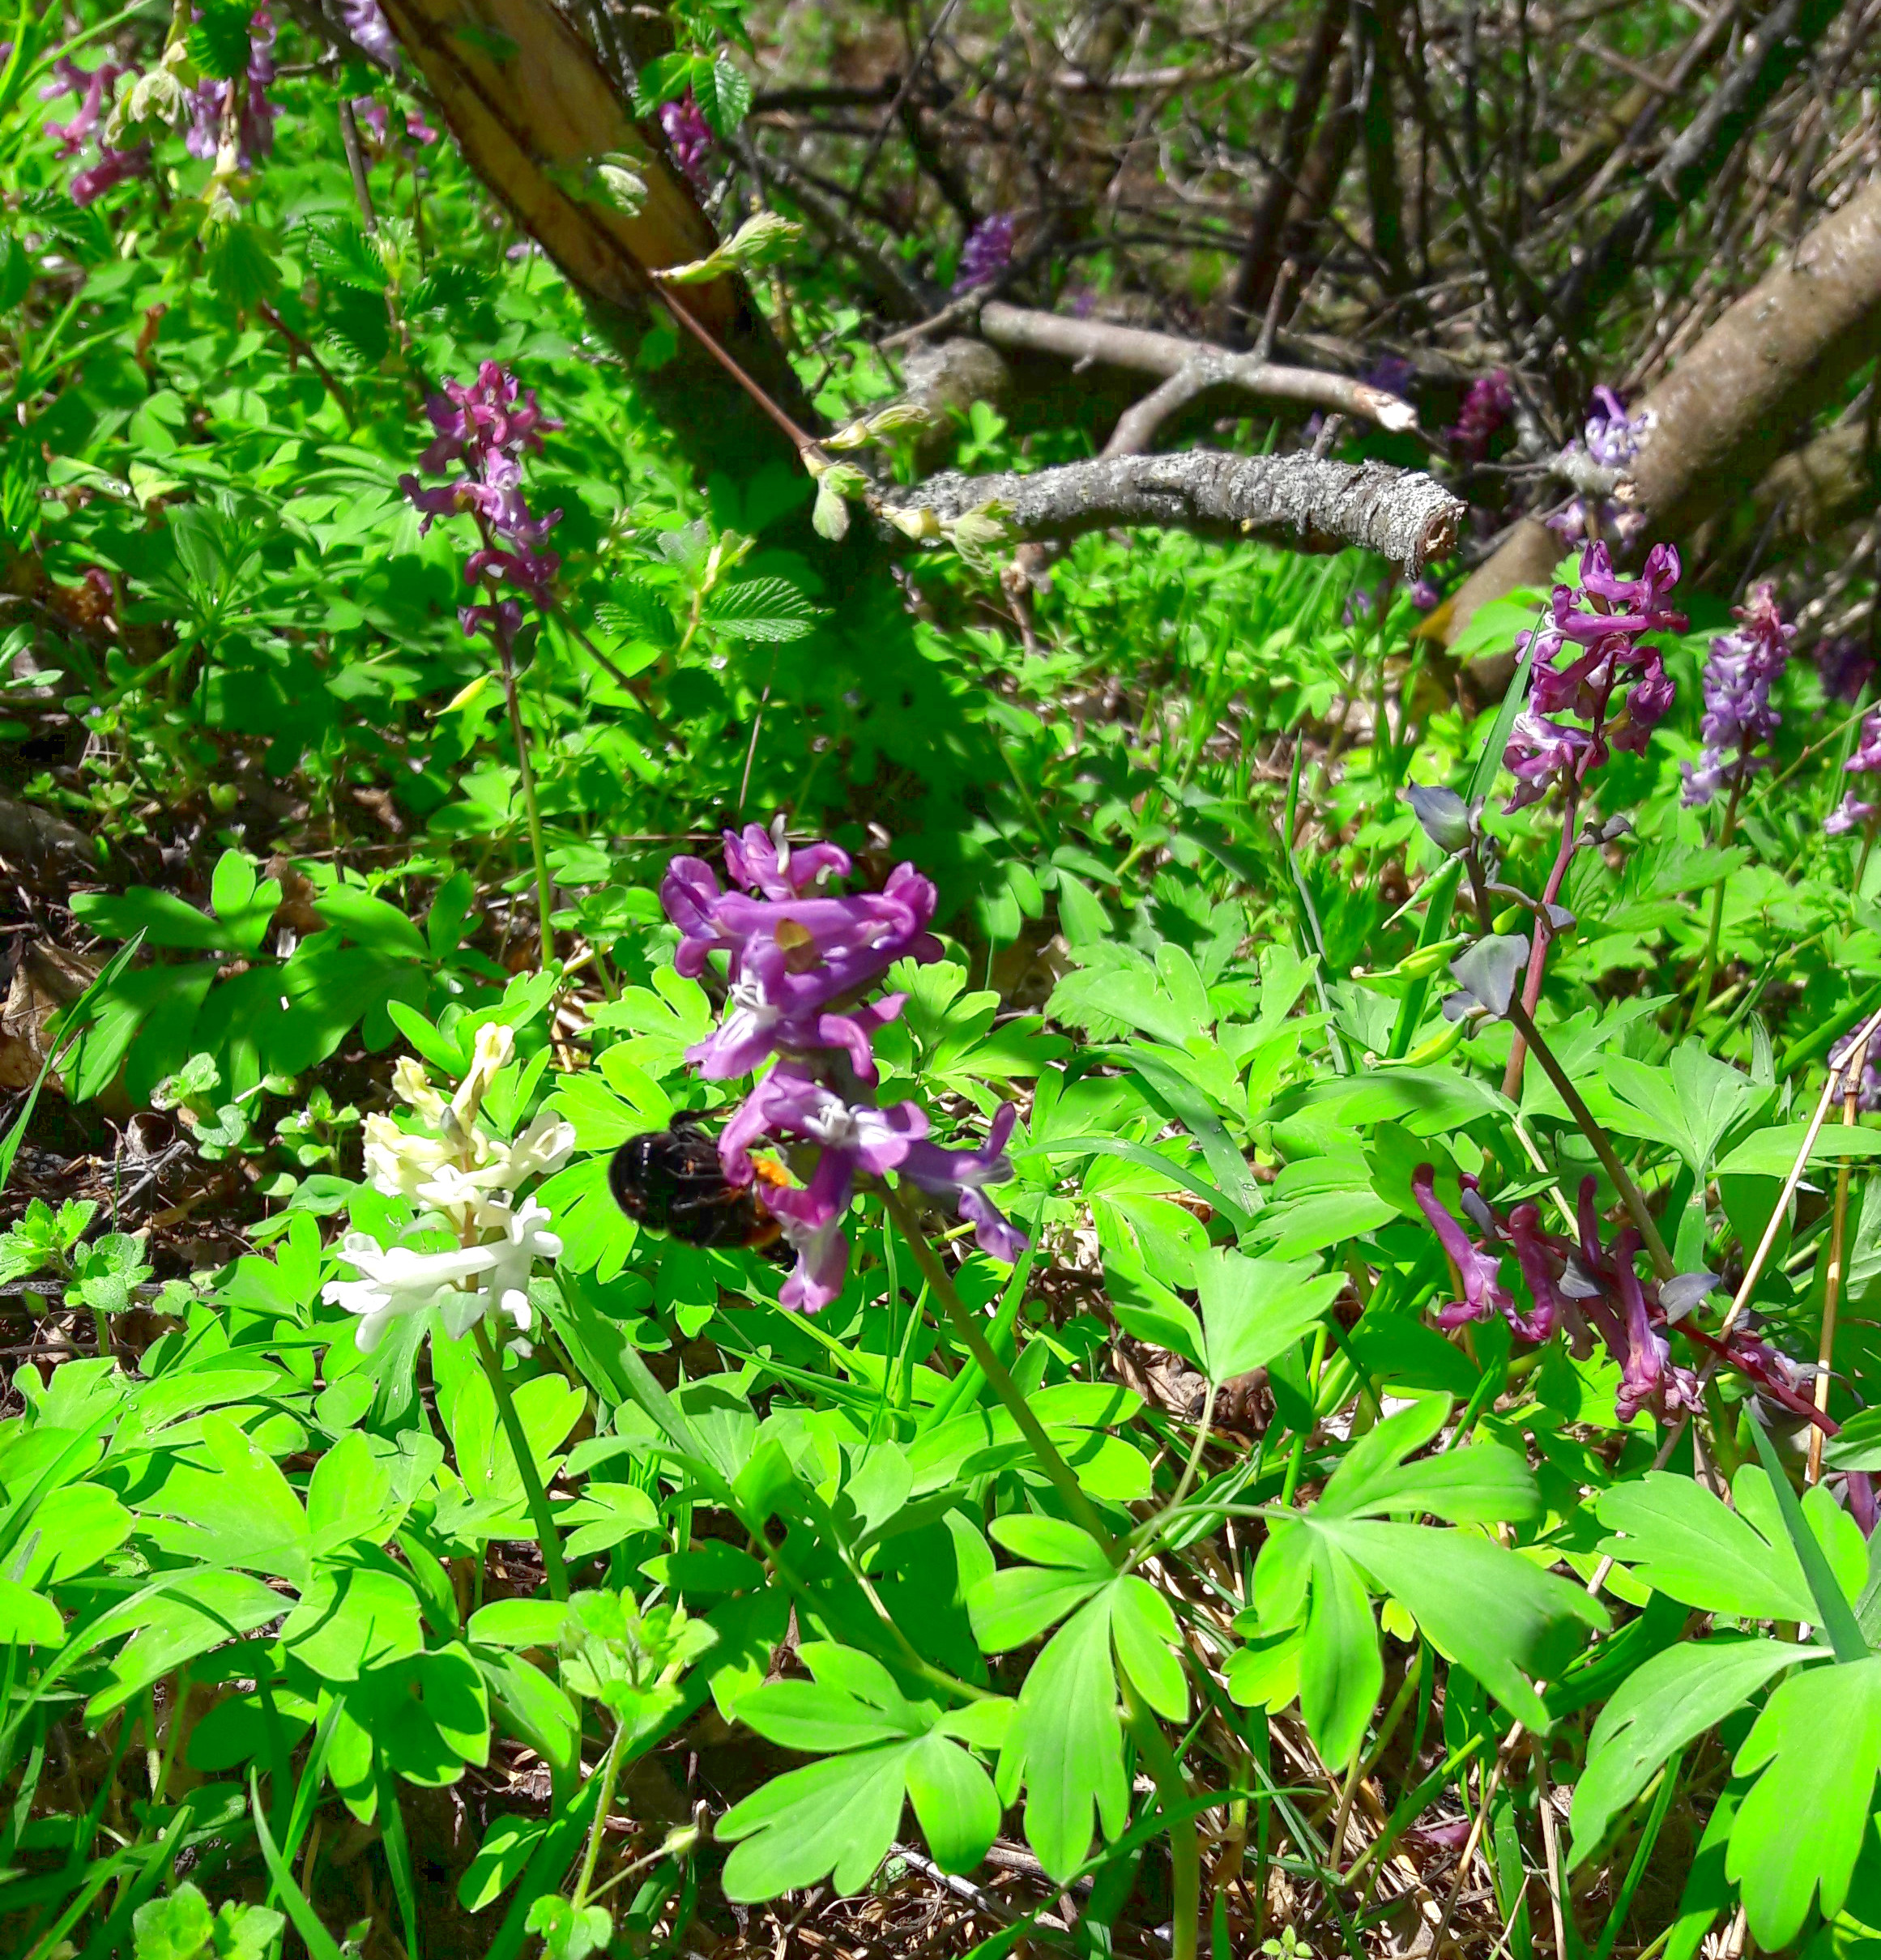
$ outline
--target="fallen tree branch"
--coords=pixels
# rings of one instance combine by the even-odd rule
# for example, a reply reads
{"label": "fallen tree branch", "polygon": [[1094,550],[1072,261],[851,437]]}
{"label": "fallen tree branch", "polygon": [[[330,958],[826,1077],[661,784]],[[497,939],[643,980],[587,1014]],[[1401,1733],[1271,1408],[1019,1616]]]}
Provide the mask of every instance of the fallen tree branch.
{"label": "fallen tree branch", "polygon": [[[1653,536],[1680,539],[1764,476],[1808,421],[1859,367],[1874,356],[1881,319],[1881,178],[1819,223],[1751,292],[1738,299],[1633,411],[1652,414],[1651,431],[1630,469],[1635,504],[1648,515]],[[1542,526],[1525,520],[1427,624],[1432,634],[1452,644],[1479,607],[1533,579],[1546,549]]]}
{"label": "fallen tree branch", "polygon": [[1304,551],[1334,551],[1359,544],[1401,563],[1414,575],[1430,560],[1452,549],[1466,505],[1428,475],[1376,463],[1349,465],[1299,453],[1246,458],[1207,450],[1171,454],[1106,458],[1024,475],[942,473],[915,486],[882,492],[882,508],[900,512],[931,511],[944,526],[992,506],[1009,540],[1060,540],[1108,526],[1176,527],[1225,539],[1259,539]]}
{"label": "fallen tree branch", "polygon": [[1229,386],[1268,398],[1292,400],[1365,419],[1394,432],[1417,427],[1416,409],[1398,396],[1345,376],[1281,364],[1176,335],[1098,320],[1084,320],[992,300],[979,309],[979,328],[983,338],[1005,350],[1047,353],[1070,360],[1153,374],[1166,381],[1201,362],[1211,364],[1211,385]]}

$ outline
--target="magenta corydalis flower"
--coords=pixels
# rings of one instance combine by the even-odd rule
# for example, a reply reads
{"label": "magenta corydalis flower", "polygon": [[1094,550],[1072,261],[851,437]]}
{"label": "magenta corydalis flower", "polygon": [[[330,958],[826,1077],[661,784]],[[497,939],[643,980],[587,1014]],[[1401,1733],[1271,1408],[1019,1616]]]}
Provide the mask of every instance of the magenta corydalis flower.
{"label": "magenta corydalis flower", "polygon": [[[1475,1243],[1451,1212],[1435,1196],[1434,1166],[1424,1164],[1415,1170],[1412,1182],[1413,1197],[1431,1225],[1456,1274],[1462,1296],[1438,1310],[1439,1325],[1448,1328],[1499,1314],[1513,1317],[1514,1297],[1500,1284],[1500,1255]],[[1469,1178],[1463,1187],[1467,1195],[1476,1191],[1475,1179]]]}
{"label": "magenta corydalis flower", "polygon": [[442,474],[451,463],[463,458],[480,476],[491,458],[501,453],[514,462],[523,448],[541,453],[541,432],[559,430],[563,424],[542,414],[533,389],[523,390],[515,375],[493,360],[485,360],[471,382],[447,381],[425,401],[425,411],[437,434],[419,459],[419,467],[429,474]]}
{"label": "magenta corydalis flower", "polygon": [[533,390],[523,390],[515,376],[494,362],[485,361],[471,382],[448,381],[426,402],[426,414],[436,434],[419,459],[421,470],[437,475],[459,464],[464,473],[444,485],[425,488],[411,472],[399,476],[400,488],[420,513],[421,535],[439,518],[468,513],[476,517],[484,543],[465,563],[466,582],[493,593],[486,603],[459,609],[466,633],[484,629],[505,644],[521,626],[520,607],[494,595],[503,587],[514,588],[539,603],[546,603],[561,561],[543,546],[563,513],[559,508],[537,519],[529,510],[522,488],[521,457],[525,451],[541,451],[543,432],[562,426],[541,412]]}
{"label": "magenta corydalis flower", "polygon": [[1474,381],[1465,392],[1457,422],[1446,433],[1453,453],[1462,459],[1473,462],[1483,461],[1493,436],[1508,422],[1514,411],[1515,397],[1508,371],[1497,369]]}
{"label": "magenta corydalis flower", "polygon": [[151,158],[148,146],[140,145],[130,149],[101,149],[97,161],[74,176],[67,190],[75,203],[81,207],[87,206],[119,184],[144,175],[149,173]]}
{"label": "magenta corydalis flower", "polygon": [[[1551,594],[1549,623],[1521,641],[1533,649],[1529,698],[1512,726],[1504,761],[1519,782],[1504,808],[1512,812],[1538,800],[1555,784],[1578,783],[1607,761],[1610,747],[1639,750],[1674,701],[1674,688],[1659,651],[1644,636],[1683,629],[1686,620],[1668,602],[1682,571],[1678,552],[1668,543],[1653,547],[1637,577],[1617,573],[1606,545],[1595,542],[1582,552],[1580,588],[1557,585]],[[1591,725],[1582,730],[1559,718],[1571,714]]]}
{"label": "magenta corydalis flower", "polygon": [[660,104],[657,117],[676,164],[697,190],[703,192],[709,187],[707,166],[714,146],[714,137],[689,85],[682,97]]}
{"label": "magenta corydalis flower", "polygon": [[[1578,1353],[1587,1353],[1597,1336],[1621,1368],[1615,1410],[1623,1423],[1649,1406],[1662,1417],[1695,1405],[1696,1377],[1672,1362],[1666,1330],[1671,1318],[1657,1282],[1642,1280],[1636,1271],[1641,1238],[1630,1225],[1603,1243],[1593,1178],[1584,1180],[1579,1195],[1576,1238],[1571,1239],[1542,1231],[1538,1207],[1525,1200],[1502,1217],[1483,1199],[1474,1178],[1462,1178],[1462,1204],[1484,1242],[1475,1241],[1435,1195],[1433,1167],[1425,1164],[1414,1172],[1412,1193],[1458,1273],[1464,1296],[1439,1310],[1438,1324],[1448,1327],[1499,1314],[1520,1339],[1539,1344],[1564,1327]],[[1533,1306],[1525,1313],[1500,1277],[1502,1246],[1512,1248]],[[1685,1311],[1712,1282],[1709,1276],[1691,1276],[1667,1285],[1685,1291]],[[1753,1357],[1739,1355],[1735,1339],[1717,1344],[1721,1356],[1748,1371]]]}
{"label": "magenta corydalis flower", "polygon": [[70,92],[80,96],[80,107],[68,122],[46,124],[47,134],[58,139],[61,158],[73,156],[96,130],[117,80],[129,70],[122,65],[106,59],[96,70],[87,72],[67,57],[61,56],[53,63],[52,79],[41,91],[41,100],[52,100]]}

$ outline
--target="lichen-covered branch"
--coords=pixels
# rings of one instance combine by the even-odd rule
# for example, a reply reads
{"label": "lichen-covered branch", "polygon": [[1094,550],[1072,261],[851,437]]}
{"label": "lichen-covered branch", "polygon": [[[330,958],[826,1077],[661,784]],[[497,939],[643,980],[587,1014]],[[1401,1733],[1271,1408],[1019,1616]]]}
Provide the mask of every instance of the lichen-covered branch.
{"label": "lichen-covered branch", "polygon": [[906,513],[929,510],[943,526],[990,507],[1011,540],[1064,539],[1096,528],[1137,526],[1184,529],[1222,539],[1257,538],[1299,549],[1324,552],[1362,545],[1402,564],[1413,573],[1452,548],[1466,505],[1427,475],[1376,463],[1351,465],[1303,454],[1247,457],[1192,450],[1175,454],[1115,456],[1023,475],[942,473],[913,487],[882,492],[882,506]]}

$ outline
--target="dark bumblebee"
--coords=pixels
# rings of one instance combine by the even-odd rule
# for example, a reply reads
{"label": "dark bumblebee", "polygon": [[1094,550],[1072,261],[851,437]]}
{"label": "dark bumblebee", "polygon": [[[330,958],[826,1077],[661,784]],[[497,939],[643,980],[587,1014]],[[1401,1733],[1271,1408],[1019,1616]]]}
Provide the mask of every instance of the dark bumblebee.
{"label": "dark bumblebee", "polygon": [[757,1204],[754,1187],[739,1188],[728,1182],[721,1168],[716,1142],[697,1114],[681,1113],[668,1130],[631,1137],[616,1152],[609,1171],[610,1190],[623,1212],[637,1222],[698,1247],[762,1246],[778,1237],[778,1223]]}

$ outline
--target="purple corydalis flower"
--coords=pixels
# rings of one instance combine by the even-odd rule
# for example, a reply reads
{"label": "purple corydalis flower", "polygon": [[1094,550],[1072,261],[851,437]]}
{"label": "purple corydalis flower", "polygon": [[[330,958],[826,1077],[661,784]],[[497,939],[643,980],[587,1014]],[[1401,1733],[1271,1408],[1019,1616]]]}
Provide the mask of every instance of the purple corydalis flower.
{"label": "purple corydalis flower", "polygon": [[[1657,1281],[1642,1280],[1636,1269],[1642,1240],[1630,1225],[1603,1244],[1592,1177],[1584,1180],[1579,1195],[1576,1238],[1566,1238],[1542,1231],[1538,1206],[1525,1200],[1503,1218],[1483,1199],[1473,1178],[1461,1179],[1463,1207],[1483,1242],[1477,1242],[1435,1195],[1433,1166],[1424,1164],[1414,1171],[1412,1193],[1458,1274],[1464,1297],[1438,1310],[1438,1325],[1450,1327],[1499,1314],[1520,1339],[1539,1344],[1563,1327],[1579,1353],[1589,1353],[1596,1335],[1622,1370],[1615,1408],[1624,1422],[1648,1406],[1661,1416],[1693,1406],[1696,1378],[1670,1361],[1667,1314]],[[1512,1247],[1533,1306],[1525,1313],[1502,1282],[1500,1246]],[[1687,1323],[1687,1330],[1748,1374],[1762,1365],[1734,1339],[1715,1344]],[[1772,1361],[1764,1372],[1780,1374]]]}
{"label": "purple corydalis flower", "polygon": [[1870,711],[1863,719],[1856,748],[1845,766],[1849,773],[1863,773],[1881,772],[1881,709]]}
{"label": "purple corydalis flower", "polygon": [[1862,801],[1852,790],[1846,793],[1841,803],[1823,821],[1824,833],[1832,837],[1846,834],[1871,821],[1881,808],[1881,805]]}
{"label": "purple corydalis flower", "polygon": [[1011,264],[1017,229],[1017,218],[1010,213],[995,213],[978,223],[968,234],[962,245],[958,272],[952,290],[956,296],[993,281]]}
{"label": "purple corydalis flower", "polygon": [[1459,457],[1472,462],[1483,461],[1493,436],[1509,420],[1515,407],[1514,392],[1507,370],[1497,369],[1474,381],[1465,392],[1457,422],[1447,432],[1452,450]]}
{"label": "purple corydalis flower", "polygon": [[697,190],[704,191],[708,186],[707,163],[714,147],[714,137],[689,86],[682,97],[660,104],[657,117],[676,164]]}
{"label": "purple corydalis flower", "polygon": [[922,1140],[911,1144],[901,1166],[902,1175],[930,1195],[953,1200],[958,1216],[975,1225],[979,1249],[1007,1263],[1017,1261],[1027,1242],[984,1195],[983,1186],[1009,1181],[1012,1168],[1004,1152],[1018,1114],[1014,1105],[1003,1104],[992,1119],[987,1144],[979,1150],[948,1150]]}
{"label": "purple corydalis flower", "polygon": [[911,1101],[885,1108],[849,1102],[826,1086],[802,1061],[782,1060],[760,1082],[720,1136],[720,1161],[728,1179],[742,1187],[756,1175],[749,1150],[760,1138],[780,1134],[794,1136],[847,1157],[851,1171],[877,1176],[902,1164],[913,1143],[926,1138],[929,1127],[927,1115]]}
{"label": "purple corydalis flower", "polygon": [[1417,380],[1417,371],[1414,363],[1400,355],[1387,354],[1376,358],[1358,377],[1363,384],[1408,400]]}
{"label": "purple corydalis flower", "polygon": [[[1476,1245],[1435,1195],[1434,1167],[1424,1164],[1415,1170],[1412,1182],[1413,1196],[1431,1225],[1456,1274],[1463,1296],[1440,1310],[1437,1317],[1440,1326],[1452,1327],[1498,1313],[1512,1314],[1514,1297],[1500,1282],[1500,1255]],[[1465,1188],[1474,1191],[1474,1179]]]}
{"label": "purple corydalis flower", "polygon": [[343,26],[360,50],[388,69],[396,66],[400,52],[396,36],[377,0],[339,0],[339,11]]}
{"label": "purple corydalis flower", "polygon": [[41,100],[51,100],[70,92],[80,96],[80,108],[67,123],[47,123],[47,133],[58,140],[60,157],[73,156],[95,132],[117,79],[129,70],[122,65],[107,60],[96,70],[88,72],[79,67],[70,58],[62,56],[53,63],[53,79],[41,90]]}
{"label": "purple corydalis flower", "polygon": [[1782,622],[1772,585],[1767,581],[1752,588],[1744,606],[1738,609],[1738,628],[1713,638],[1701,680],[1704,709],[1700,732],[1705,746],[1696,765],[1684,765],[1686,807],[1710,803],[1728,777],[1739,786],[1759,762],[1751,751],[1770,739],[1782,718],[1769,701],[1770,688],[1787,666],[1795,628]]}
{"label": "purple corydalis flower", "polygon": [[121,183],[148,173],[151,153],[147,143],[118,149],[106,145],[100,129],[116,82],[129,70],[122,65],[107,60],[95,70],[85,71],[69,58],[62,56],[53,64],[51,80],[41,90],[41,100],[52,100],[69,93],[80,96],[79,107],[69,122],[47,124],[47,132],[58,140],[60,157],[72,157],[90,140],[96,138],[97,153],[95,161],[74,175],[68,189],[74,202],[83,207]]}
{"label": "purple corydalis flower", "polygon": [[1650,411],[1629,420],[1622,398],[1610,387],[1600,385],[1593,390],[1595,408],[1584,425],[1584,445],[1593,461],[1604,467],[1623,471],[1636,459],[1656,420]]}
{"label": "purple corydalis flower", "polygon": [[859,1179],[896,1172],[929,1195],[953,1200],[958,1215],[974,1225],[983,1251],[1013,1259],[1026,1243],[985,1195],[984,1187],[1010,1178],[1004,1149],[1017,1113],[1007,1105],[996,1114],[984,1148],[949,1151],[928,1141],[928,1117],[914,1101],[878,1106],[871,1092],[880,1076],[871,1047],[874,1035],[902,1012],[906,995],[855,999],[900,957],[932,961],[941,949],[927,928],[936,905],[935,888],[907,863],[897,867],[880,892],[846,894],[825,888],[851,870],[849,854],[829,842],[792,846],[780,818],[769,832],[755,824],[724,837],[725,871],[744,890],[724,890],[710,865],[694,857],[674,859],[660,887],[663,905],[680,934],[675,969],[697,978],[716,952],[725,955],[730,987],[727,1012],[713,1033],[687,1051],[689,1062],[709,1080],[748,1075],[775,1059],[720,1136],[720,1161],[728,1180],[743,1187],[759,1178],[753,1147],[774,1137],[818,1154],[804,1182],[759,1179],[756,1192],[797,1257],[779,1299],[786,1307],[815,1312],[837,1296],[847,1276],[850,1247],[843,1226]]}
{"label": "purple corydalis flower", "polygon": [[[1603,385],[1593,390],[1593,409],[1585,424],[1580,446],[1594,465],[1622,473],[1630,468],[1653,427],[1656,418],[1650,410],[1629,419],[1619,395]],[[1646,513],[1603,496],[1589,501],[1578,495],[1560,510],[1543,520],[1566,545],[1596,535],[1612,537],[1623,548],[1631,548],[1644,530]]]}
{"label": "purple corydalis flower", "polygon": [[940,945],[926,930],[936,903],[933,885],[907,865],[898,866],[881,893],[778,900],[721,892],[709,866],[696,858],[673,859],[660,890],[668,914],[682,933],[674,965],[686,977],[698,978],[714,950],[727,954],[730,987],[727,1014],[711,1035],[688,1050],[688,1061],[708,1080],[749,1075],[774,1053],[840,1049],[863,1081],[872,1080],[872,1059],[865,1060],[872,1033],[899,1012],[903,996],[891,996],[851,1016],[830,1012],[834,1004],[872,984],[902,957],[925,963],[939,957]]}
{"label": "purple corydalis flower", "polygon": [[[1857,1106],[1861,1112],[1870,1113],[1881,1106],[1881,1033],[1870,1041],[1864,1058],[1857,1094]],[[1835,1044],[1829,1052],[1830,1067],[1838,1072],[1847,1072],[1853,1061],[1857,1038],[1852,1033]]]}
{"label": "purple corydalis flower", "polygon": [[[276,31],[267,6],[256,8],[250,22],[250,52],[239,113],[238,161],[244,169],[272,151],[276,110],[266,92],[276,76],[273,53]],[[224,111],[232,83],[207,77],[198,86],[191,96],[191,123],[186,133],[186,145],[191,156],[207,160],[218,156]]]}
{"label": "purple corydalis flower", "polygon": [[1825,696],[1853,705],[1875,676],[1875,662],[1867,642],[1850,634],[1819,643],[1813,654]]}

